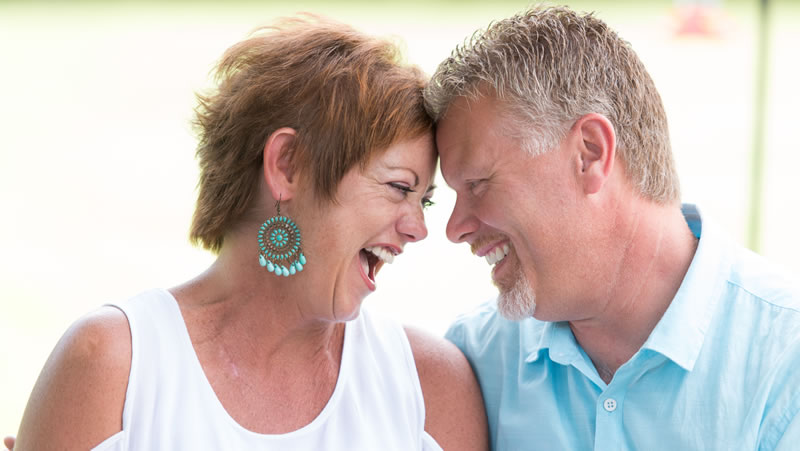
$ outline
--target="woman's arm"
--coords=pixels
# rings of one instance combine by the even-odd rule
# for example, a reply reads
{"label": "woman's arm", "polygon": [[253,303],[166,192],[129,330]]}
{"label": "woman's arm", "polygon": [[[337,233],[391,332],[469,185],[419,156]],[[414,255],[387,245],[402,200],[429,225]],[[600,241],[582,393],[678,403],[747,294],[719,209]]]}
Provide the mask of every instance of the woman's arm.
{"label": "woman's arm", "polygon": [[447,340],[419,330],[406,327],[406,331],[414,356],[424,397],[426,413],[425,429],[439,444],[445,450],[488,450],[488,426],[480,389],[471,367],[459,349]]}
{"label": "woman's arm", "polygon": [[130,331],[126,317],[120,310],[112,307],[104,307],[80,319],[70,327],[58,343],[48,359],[34,387],[24,413],[14,449],[16,451],[54,449],[90,449],[120,430],[122,425],[122,414],[131,362],[131,344]]}

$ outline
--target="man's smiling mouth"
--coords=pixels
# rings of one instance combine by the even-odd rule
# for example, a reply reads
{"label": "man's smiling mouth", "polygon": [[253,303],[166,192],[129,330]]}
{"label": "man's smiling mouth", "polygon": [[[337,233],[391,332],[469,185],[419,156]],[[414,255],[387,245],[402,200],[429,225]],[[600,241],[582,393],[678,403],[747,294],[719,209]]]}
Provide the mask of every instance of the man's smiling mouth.
{"label": "man's smiling mouth", "polygon": [[508,243],[505,243],[501,246],[497,247],[485,255],[484,257],[489,265],[494,265],[499,262],[503,260],[509,253],[510,247]]}

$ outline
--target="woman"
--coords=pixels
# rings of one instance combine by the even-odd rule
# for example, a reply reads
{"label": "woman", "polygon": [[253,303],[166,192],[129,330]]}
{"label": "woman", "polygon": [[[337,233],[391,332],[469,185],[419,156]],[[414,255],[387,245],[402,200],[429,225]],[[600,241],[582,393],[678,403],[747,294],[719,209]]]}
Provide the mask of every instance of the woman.
{"label": "woman", "polygon": [[486,449],[486,424],[480,392],[467,362],[455,347],[441,340],[404,329],[360,310],[362,299],[376,289],[376,274],[409,244],[427,236],[422,209],[430,203],[436,158],[431,121],[424,111],[421,94],[424,78],[418,70],[400,65],[395,48],[387,42],[364,36],[343,25],[309,18],[288,20],[262,30],[228,50],[217,68],[218,90],[200,98],[196,122],[199,133],[200,191],[191,229],[191,239],[219,255],[213,265],[197,278],[168,290],[151,290],[115,306],[106,306],[76,322],[59,342],[36,383],[21,424],[16,449],[190,449]]}

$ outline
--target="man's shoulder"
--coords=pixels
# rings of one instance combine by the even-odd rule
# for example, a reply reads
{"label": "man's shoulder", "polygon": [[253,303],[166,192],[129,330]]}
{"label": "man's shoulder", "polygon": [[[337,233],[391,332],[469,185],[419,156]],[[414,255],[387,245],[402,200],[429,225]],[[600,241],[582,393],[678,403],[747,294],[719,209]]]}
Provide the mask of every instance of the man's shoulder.
{"label": "man's shoulder", "polygon": [[[800,359],[800,285],[797,275],[774,261],[738,245],[732,254],[725,278],[726,285],[722,293],[723,303],[717,310],[715,325],[707,333],[707,350],[714,350],[707,355],[712,378],[719,374],[731,375],[738,371],[741,382],[751,387],[752,399],[757,400],[778,419],[769,420],[780,423],[788,411],[800,409],[800,398],[794,389],[800,382],[800,374],[797,370]],[[736,394],[742,399],[750,398]]]}
{"label": "man's shoulder", "polygon": [[697,208],[684,204],[683,209],[688,224],[700,241],[696,256],[692,263],[694,268],[698,255],[703,255],[696,270],[702,273],[701,280],[713,283],[724,281],[727,286],[725,291],[719,294],[725,297],[748,298],[755,301],[763,307],[783,309],[800,313],[800,275],[777,262],[746,248],[729,234],[717,223],[704,216],[701,222]]}
{"label": "man's shoulder", "polygon": [[506,319],[498,312],[495,299],[480,305],[472,311],[459,315],[449,328],[445,336],[449,340],[457,345],[463,352],[469,356],[479,352],[493,352],[499,348],[506,350],[535,347],[543,331],[545,323],[530,317],[520,321],[514,321]]}
{"label": "man's shoulder", "polygon": [[798,313],[797,321],[800,321],[800,287],[799,276],[793,273],[785,267],[746,248],[739,248],[732,263],[728,281],[733,287],[759,300],[772,308],[784,309],[790,312]]}
{"label": "man's shoulder", "polygon": [[499,318],[499,314],[495,300],[489,300],[479,305],[472,310],[458,315],[449,328],[448,333],[455,330],[472,331],[484,330]]}

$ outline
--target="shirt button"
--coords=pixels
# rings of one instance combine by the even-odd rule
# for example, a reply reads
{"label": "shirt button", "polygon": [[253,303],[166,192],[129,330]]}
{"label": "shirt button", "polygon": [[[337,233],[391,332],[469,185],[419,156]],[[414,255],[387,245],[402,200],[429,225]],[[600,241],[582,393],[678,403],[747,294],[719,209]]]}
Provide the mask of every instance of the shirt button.
{"label": "shirt button", "polygon": [[615,411],[617,407],[617,403],[615,399],[611,398],[608,398],[604,401],[603,406],[606,411],[611,412]]}

